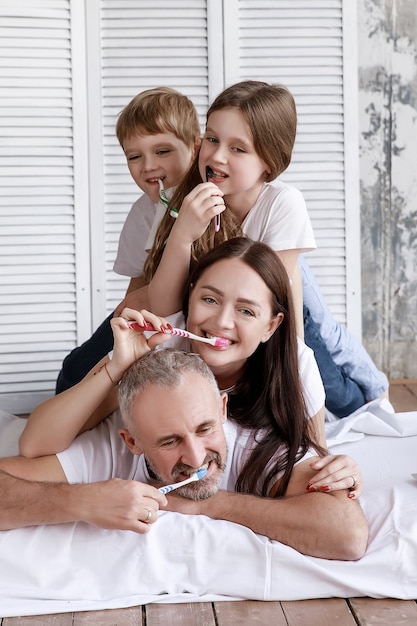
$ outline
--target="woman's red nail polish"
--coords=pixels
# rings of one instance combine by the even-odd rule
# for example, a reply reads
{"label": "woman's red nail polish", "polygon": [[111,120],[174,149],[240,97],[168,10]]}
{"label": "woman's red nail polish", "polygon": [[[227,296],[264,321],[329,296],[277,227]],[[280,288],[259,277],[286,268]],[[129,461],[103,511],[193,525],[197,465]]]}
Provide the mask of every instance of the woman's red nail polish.
{"label": "woman's red nail polish", "polygon": [[316,490],[316,488],[314,486],[310,485],[307,486],[307,491],[311,492],[315,492]]}
{"label": "woman's red nail polish", "polygon": [[173,328],[171,324],[169,323],[167,323],[167,328],[170,330],[174,329]]}
{"label": "woman's red nail polish", "polygon": [[319,488],[320,491],[329,492],[331,490],[330,486],[324,485]]}

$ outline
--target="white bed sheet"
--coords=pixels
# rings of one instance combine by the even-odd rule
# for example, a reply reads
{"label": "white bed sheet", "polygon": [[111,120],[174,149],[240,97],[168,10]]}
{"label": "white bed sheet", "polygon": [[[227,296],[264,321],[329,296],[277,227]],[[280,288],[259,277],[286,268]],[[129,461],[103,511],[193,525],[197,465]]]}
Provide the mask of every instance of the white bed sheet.
{"label": "white bed sheet", "polygon": [[[145,537],[131,532],[101,530],[83,523],[28,528],[0,532],[0,617],[125,607],[154,602],[184,602],[241,599],[270,600],[294,600],[316,598],[364,596],[417,599],[417,481],[410,476],[417,471],[417,413],[394,414],[390,404],[371,403],[366,410],[327,426],[334,453],[347,452],[360,463],[364,479],[364,491],[361,502],[370,524],[370,539],[366,555],[358,562],[330,561],[301,555],[293,549],[255,534],[243,527],[229,522],[165,512]],[[24,423],[19,418],[0,412],[0,456],[17,453],[16,441]]]}

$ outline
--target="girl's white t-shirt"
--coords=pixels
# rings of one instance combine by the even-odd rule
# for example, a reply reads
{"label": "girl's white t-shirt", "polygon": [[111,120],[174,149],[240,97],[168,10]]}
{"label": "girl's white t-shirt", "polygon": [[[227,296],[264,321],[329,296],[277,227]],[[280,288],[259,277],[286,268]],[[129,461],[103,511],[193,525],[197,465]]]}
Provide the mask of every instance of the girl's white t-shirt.
{"label": "girl's white t-shirt", "polygon": [[307,252],[317,248],[311,223],[302,193],[294,187],[277,180],[272,183],[265,183],[256,202],[247,215],[242,223],[242,229],[245,235],[255,241],[259,241],[269,245],[275,251],[298,249],[302,252]]}
{"label": "girl's white t-shirt", "polygon": [[[302,252],[307,252],[317,248],[310,220],[302,193],[294,187],[275,179],[274,183],[265,183],[255,204],[247,215],[242,224],[242,229],[245,235],[255,241],[261,241],[269,245],[275,251],[298,249]],[[159,203],[153,203],[149,196],[144,194],[133,204],[127,217],[120,236],[118,250],[113,269],[116,273],[132,277],[138,277],[143,275],[143,267],[157,227],[165,211],[165,207]]]}

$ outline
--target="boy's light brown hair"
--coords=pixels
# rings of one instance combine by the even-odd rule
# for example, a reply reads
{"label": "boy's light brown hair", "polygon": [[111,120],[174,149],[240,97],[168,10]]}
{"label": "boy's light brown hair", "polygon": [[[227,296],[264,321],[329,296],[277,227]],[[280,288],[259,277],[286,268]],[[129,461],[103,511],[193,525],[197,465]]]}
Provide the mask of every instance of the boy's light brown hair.
{"label": "boy's light brown hair", "polygon": [[159,87],[143,91],[133,98],[120,113],[116,126],[116,133],[119,143],[123,147],[124,140],[134,135],[152,135],[162,133],[171,132],[180,140],[190,147],[194,146],[197,138],[200,137],[201,131],[197,110],[192,102],[188,97],[169,87]]}

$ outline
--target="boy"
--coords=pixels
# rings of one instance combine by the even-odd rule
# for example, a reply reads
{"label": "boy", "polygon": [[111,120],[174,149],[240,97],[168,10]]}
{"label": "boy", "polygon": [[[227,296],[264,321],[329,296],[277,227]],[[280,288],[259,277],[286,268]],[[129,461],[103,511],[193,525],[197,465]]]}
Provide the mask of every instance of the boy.
{"label": "boy", "polygon": [[[155,231],[166,208],[159,200],[159,180],[161,180],[168,198],[184,176],[192,162],[200,143],[200,125],[197,111],[189,98],[169,87],[161,87],[143,91],[132,99],[120,114],[116,126],[116,135],[125,154],[131,176],[143,193],[132,206],[122,230],[114,268],[115,273],[131,277],[126,295],[146,285],[142,274],[143,264],[152,245]],[[57,394],[78,382],[91,367],[113,348],[113,336],[109,325],[113,312],[83,345],[74,349],[64,360],[56,385]],[[142,308],[147,308],[147,296],[144,290]],[[130,261],[130,257],[135,259],[134,265]]]}

